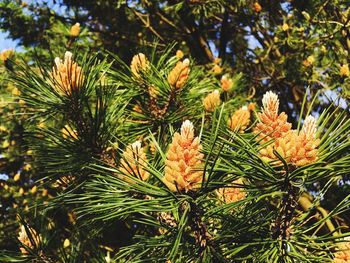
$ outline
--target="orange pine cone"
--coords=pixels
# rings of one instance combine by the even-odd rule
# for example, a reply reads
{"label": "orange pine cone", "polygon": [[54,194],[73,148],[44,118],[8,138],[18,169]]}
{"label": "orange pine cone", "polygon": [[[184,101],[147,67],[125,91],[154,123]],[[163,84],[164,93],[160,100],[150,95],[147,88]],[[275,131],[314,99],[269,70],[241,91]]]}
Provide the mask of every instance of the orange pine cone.
{"label": "orange pine cone", "polygon": [[[246,197],[246,194],[242,187],[225,187],[217,190],[219,197],[223,202],[228,203],[236,202],[242,200]],[[243,182],[241,178],[232,182],[233,185],[243,185]]]}
{"label": "orange pine cone", "polygon": [[149,173],[145,168],[147,164],[147,160],[144,148],[141,147],[141,141],[137,141],[129,146],[124,151],[119,170],[122,173],[117,176],[122,179],[131,183],[136,182],[124,174],[131,176],[136,177],[144,181],[148,179]]}
{"label": "orange pine cone", "polygon": [[141,76],[140,74],[148,69],[149,65],[149,62],[146,56],[142,53],[137,53],[139,54],[134,55],[131,62],[130,68],[132,73],[136,78],[140,78]]}
{"label": "orange pine cone", "polygon": [[203,105],[206,111],[210,112],[214,112],[215,108],[221,104],[220,95],[219,91],[217,89],[206,96],[203,101]]}
{"label": "orange pine cone", "polygon": [[320,140],[316,138],[316,133],[317,129],[315,117],[309,116],[305,119],[302,130],[299,135],[297,139],[295,148],[296,148],[294,156],[292,156],[291,162],[297,166],[302,166],[313,163],[318,160],[318,152],[317,148],[319,144]]}
{"label": "orange pine cone", "polygon": [[82,68],[75,63],[72,58],[72,53],[68,51],[65,54],[64,61],[57,57],[55,59],[55,65],[53,69],[52,75],[54,79],[54,87],[60,92],[69,95],[74,91],[79,90],[82,84],[83,77]]}
{"label": "orange pine cone", "polygon": [[182,123],[181,133],[175,133],[172,142],[169,147],[165,164],[165,175],[163,181],[171,191],[175,192],[177,191],[185,191],[194,190],[199,187],[203,177],[202,164],[203,154],[200,152],[202,148],[198,137],[194,137],[194,131],[193,124],[188,120]]}
{"label": "orange pine cone", "polygon": [[243,107],[235,111],[231,117],[228,122],[228,127],[232,130],[234,131],[243,133],[250,123],[250,113],[249,109],[245,106],[243,106]]}
{"label": "orange pine cone", "polygon": [[291,124],[287,122],[287,115],[283,112],[278,114],[279,101],[277,95],[269,90],[263,97],[263,105],[262,112],[258,114],[260,121],[255,127],[254,132],[258,135],[257,139],[262,143],[264,143],[272,139],[276,139],[283,136],[291,130]]}
{"label": "orange pine cone", "polygon": [[232,88],[233,84],[233,80],[227,75],[223,75],[220,81],[221,85],[221,88],[225,91],[227,92],[228,91]]}
{"label": "orange pine cone", "polygon": [[189,76],[190,71],[189,66],[190,62],[189,59],[185,59],[182,61],[177,62],[176,66],[171,70],[168,76],[168,81],[171,86],[176,88],[177,89],[181,89],[185,84]]}

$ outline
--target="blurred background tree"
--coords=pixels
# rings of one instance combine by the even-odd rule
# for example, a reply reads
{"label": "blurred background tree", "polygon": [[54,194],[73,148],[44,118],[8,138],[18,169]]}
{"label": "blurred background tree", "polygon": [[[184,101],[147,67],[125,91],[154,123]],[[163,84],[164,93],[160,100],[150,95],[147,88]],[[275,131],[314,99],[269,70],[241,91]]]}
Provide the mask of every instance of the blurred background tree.
{"label": "blurred background tree", "polygon": [[[14,70],[9,59],[16,61],[25,60],[28,64],[36,66],[38,61],[51,64],[55,57],[63,54],[67,50],[100,54],[107,52],[115,54],[128,64],[134,55],[140,51],[155,49],[163,52],[168,45],[172,43],[187,56],[190,56],[218,82],[226,74],[233,77],[240,73],[245,86],[234,90],[234,96],[260,100],[266,91],[271,90],[279,94],[281,111],[285,111],[294,125],[298,122],[304,96],[306,99],[305,108],[311,103],[312,98],[316,97],[313,113],[317,115],[332,103],[339,106],[349,114],[348,101],[350,94],[349,52],[350,44],[350,9],[348,0],[338,1],[247,1],[204,0],[170,1],[127,1],[117,0],[95,1],[78,0],[38,1],[0,0],[0,29],[19,44],[18,53],[7,55],[2,52],[0,104],[0,142],[1,204],[1,226],[0,238],[5,241],[0,243],[0,248],[12,249],[18,245],[11,241],[8,234],[16,229],[16,211],[25,210],[27,205],[39,198],[50,198],[50,189],[33,189],[35,181],[40,178],[31,164],[34,158],[23,142],[24,123],[39,127],[46,121],[32,120],[30,115],[22,113],[26,103],[18,98],[19,92],[7,79],[8,74]],[[345,175],[340,184],[334,184],[332,194],[326,196],[321,204],[329,211],[341,200],[350,193],[348,179]],[[312,190],[317,191],[323,187],[324,182],[318,182]],[[341,219],[350,222],[350,213],[345,213]],[[60,212],[56,216],[64,214],[69,225],[68,211]]]}

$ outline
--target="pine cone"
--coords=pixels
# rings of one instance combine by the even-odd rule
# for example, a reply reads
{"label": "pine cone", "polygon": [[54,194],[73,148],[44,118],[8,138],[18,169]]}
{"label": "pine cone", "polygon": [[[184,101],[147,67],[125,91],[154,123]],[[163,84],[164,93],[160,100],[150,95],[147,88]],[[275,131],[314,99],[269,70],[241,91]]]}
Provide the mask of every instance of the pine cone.
{"label": "pine cone", "polygon": [[258,135],[257,139],[258,139],[260,143],[264,143],[272,139],[276,139],[282,137],[291,130],[291,124],[287,122],[287,115],[283,112],[278,114],[279,101],[277,95],[269,90],[263,97],[263,105],[262,112],[258,114],[260,121],[256,126],[254,132]]}
{"label": "pine cone", "polygon": [[72,53],[67,51],[65,55],[64,61],[57,57],[55,59],[55,65],[53,69],[52,75],[55,81],[54,86],[59,92],[64,94],[71,95],[73,91],[79,90],[81,86],[83,78],[82,68],[75,63],[72,58]]}
{"label": "pine cone", "polygon": [[189,66],[190,62],[189,59],[185,59],[185,60],[177,62],[176,66],[171,70],[168,76],[168,81],[171,86],[176,88],[177,89],[181,89],[185,84],[189,76],[190,71]]}
{"label": "pine cone", "polygon": [[246,128],[247,130],[247,128],[250,123],[250,113],[249,109],[245,106],[243,106],[243,107],[234,112],[228,122],[228,127],[232,130],[234,131],[243,133]]}
{"label": "pine cone", "polygon": [[221,104],[220,95],[219,91],[217,89],[209,94],[204,98],[203,103],[205,110],[209,112],[214,112],[215,108]]}
{"label": "pine cone", "polygon": [[120,167],[119,169],[121,173],[117,175],[120,178],[131,183],[136,182],[130,178],[128,178],[125,174],[136,177],[144,181],[148,179],[149,175],[149,173],[145,168],[147,164],[147,158],[145,153],[144,148],[141,147],[141,143],[142,142],[138,141],[127,147],[123,154],[123,159],[122,157]]}
{"label": "pine cone", "polygon": [[181,130],[181,134],[175,133],[173,140],[169,147],[167,154],[167,159],[165,163],[165,175],[163,181],[172,192],[185,190],[185,192],[199,187],[202,180],[203,171],[197,169],[200,169],[202,165],[203,154],[200,152],[202,148],[198,137],[194,137],[194,133],[193,124],[187,119],[182,125]]}
{"label": "pine cone", "polygon": [[142,53],[138,53],[138,54],[133,56],[130,67],[131,69],[132,74],[137,78],[138,78],[142,77],[140,76],[141,72],[143,72],[147,70],[149,66],[149,62],[146,56]]}

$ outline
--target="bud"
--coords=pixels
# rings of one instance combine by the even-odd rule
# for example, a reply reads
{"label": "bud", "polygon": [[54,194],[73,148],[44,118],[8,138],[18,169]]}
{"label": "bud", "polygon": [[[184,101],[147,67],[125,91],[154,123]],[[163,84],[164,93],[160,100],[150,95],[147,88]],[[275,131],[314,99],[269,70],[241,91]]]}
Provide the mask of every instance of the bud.
{"label": "bud", "polygon": [[232,79],[227,76],[229,75],[223,75],[220,81],[221,83],[221,87],[224,91],[228,92],[227,91],[231,90],[231,89],[233,85],[233,81]]}
{"label": "bud", "polygon": [[66,238],[63,243],[63,247],[66,248],[70,246],[70,240]]}
{"label": "bud", "polygon": [[13,179],[14,179],[15,183],[16,182],[20,180],[20,173],[16,173]]}
{"label": "bud", "polygon": [[11,92],[13,96],[17,96],[21,95],[21,94],[20,90],[16,87],[14,87]]}
{"label": "bud", "polygon": [[135,181],[130,178],[126,177],[125,174],[132,177],[136,177],[144,181],[148,179],[150,173],[146,170],[147,162],[147,158],[143,147],[141,147],[141,141],[137,141],[127,147],[124,152],[121,161],[120,167],[119,169],[121,173],[117,175],[120,178],[131,183]]}
{"label": "bud", "polygon": [[285,31],[287,31],[289,28],[288,24],[286,23],[285,22],[282,26],[282,30]]}
{"label": "bud", "polygon": [[214,112],[215,108],[221,104],[220,95],[219,91],[217,89],[209,94],[204,98],[203,103],[205,110],[209,112]]}
{"label": "bud", "polygon": [[348,64],[345,64],[341,66],[340,69],[340,76],[347,77],[349,76],[349,68]]}
{"label": "bud", "polygon": [[146,56],[142,53],[138,53],[138,54],[133,56],[130,67],[132,73],[136,78],[140,78],[141,76],[140,74],[143,72],[147,71],[147,70],[149,66],[149,62]]}
{"label": "bud", "polygon": [[176,56],[178,59],[182,59],[184,57],[184,53],[180,50],[177,50],[176,52]]}
{"label": "bud", "polygon": [[185,84],[189,76],[190,71],[189,66],[190,62],[189,59],[185,59],[185,60],[177,62],[176,66],[171,70],[168,76],[168,82],[171,86],[176,88],[177,89],[181,89]]}
{"label": "bud", "polygon": [[232,130],[236,132],[240,132],[243,133],[250,123],[250,112],[248,108],[249,107],[244,106],[243,107],[234,112],[228,122],[228,127]]}
{"label": "bud", "polygon": [[183,191],[187,192],[190,190],[194,190],[199,187],[203,177],[202,164],[203,154],[200,152],[202,148],[198,137],[194,137],[194,128],[192,122],[187,120],[182,124],[180,133],[176,132],[173,137],[173,139],[166,156],[165,167],[165,174],[163,181],[171,191],[175,192],[178,191]]}
{"label": "bud", "polygon": [[6,50],[2,50],[0,53],[0,61],[1,59],[4,63],[5,62],[9,59],[14,55],[14,50],[12,49],[4,49]]}
{"label": "bud", "polygon": [[79,90],[82,84],[83,77],[82,68],[75,63],[72,58],[72,52],[66,51],[64,61],[57,57],[55,59],[55,65],[53,69],[52,75],[54,80],[54,86],[58,92],[68,95],[70,95],[75,91]]}
{"label": "bud", "polygon": [[35,194],[37,191],[37,186],[33,186],[30,191],[31,191],[32,194]]}
{"label": "bud", "polygon": [[222,69],[219,65],[215,64],[212,69],[212,71],[214,75],[218,75],[222,73]]}
{"label": "bud", "polygon": [[260,4],[258,3],[260,2],[254,2],[253,5],[253,10],[257,13],[261,12],[262,8]]}
{"label": "bud", "polygon": [[73,25],[70,29],[70,36],[75,37],[77,37],[80,33],[81,29],[80,27],[80,23],[77,23]]}

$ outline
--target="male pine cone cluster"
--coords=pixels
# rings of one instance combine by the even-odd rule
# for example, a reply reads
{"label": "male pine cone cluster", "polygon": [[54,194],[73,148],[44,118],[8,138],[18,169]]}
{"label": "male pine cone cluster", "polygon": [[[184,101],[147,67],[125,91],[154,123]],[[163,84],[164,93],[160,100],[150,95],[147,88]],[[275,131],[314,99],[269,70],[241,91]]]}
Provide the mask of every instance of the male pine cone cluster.
{"label": "male pine cone cluster", "polygon": [[[279,154],[288,163],[298,167],[314,163],[318,158],[318,152],[317,148],[320,140],[316,138],[317,127],[315,117],[309,116],[305,119],[303,127],[300,132],[291,129],[291,124],[287,122],[287,115],[283,112],[278,114],[279,101],[277,95],[272,92],[267,92],[263,98],[263,105],[262,112],[258,114],[260,122],[256,125],[255,132],[260,143],[262,144],[273,139],[273,142],[260,150],[260,152],[262,159],[268,162],[276,161],[277,165],[281,163],[278,157]],[[277,156],[274,151],[278,152]]]}

